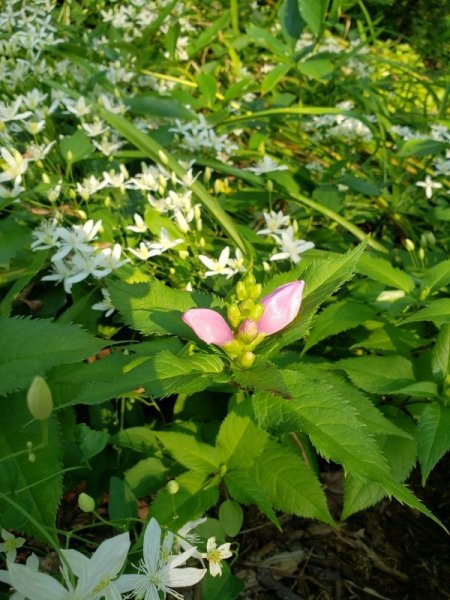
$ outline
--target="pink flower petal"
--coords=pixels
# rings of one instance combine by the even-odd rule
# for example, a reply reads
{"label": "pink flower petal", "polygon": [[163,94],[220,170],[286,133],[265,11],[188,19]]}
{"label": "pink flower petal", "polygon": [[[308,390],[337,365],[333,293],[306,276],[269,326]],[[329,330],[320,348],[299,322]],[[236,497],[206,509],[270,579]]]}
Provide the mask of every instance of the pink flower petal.
{"label": "pink flower petal", "polygon": [[192,328],[196,335],[203,341],[207,343],[222,346],[228,342],[234,341],[233,333],[223,317],[216,311],[209,309],[190,309],[184,313],[182,319],[188,326]]}
{"label": "pink flower petal", "polygon": [[268,295],[264,297],[261,301],[265,309],[263,315],[257,322],[259,332],[268,335],[278,332],[292,322],[296,317],[300,309],[304,285],[304,281],[295,281],[281,286]]}

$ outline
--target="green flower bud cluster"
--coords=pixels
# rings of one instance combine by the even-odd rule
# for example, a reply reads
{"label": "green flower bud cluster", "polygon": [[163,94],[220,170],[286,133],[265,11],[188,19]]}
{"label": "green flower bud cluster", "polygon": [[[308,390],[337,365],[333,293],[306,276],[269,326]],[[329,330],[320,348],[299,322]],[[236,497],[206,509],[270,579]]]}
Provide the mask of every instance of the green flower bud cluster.
{"label": "green flower bud cluster", "polygon": [[[227,313],[228,321],[234,330],[235,334],[235,339],[222,347],[238,367],[244,369],[250,369],[256,358],[252,350],[263,340],[264,336],[259,333],[255,322],[261,318],[264,312],[264,306],[258,300],[262,291],[262,285],[257,283],[253,274],[249,273],[240,281],[236,284],[236,291],[232,298],[231,302],[227,308]],[[239,330],[240,327],[247,319],[253,323],[248,324],[244,331]]]}

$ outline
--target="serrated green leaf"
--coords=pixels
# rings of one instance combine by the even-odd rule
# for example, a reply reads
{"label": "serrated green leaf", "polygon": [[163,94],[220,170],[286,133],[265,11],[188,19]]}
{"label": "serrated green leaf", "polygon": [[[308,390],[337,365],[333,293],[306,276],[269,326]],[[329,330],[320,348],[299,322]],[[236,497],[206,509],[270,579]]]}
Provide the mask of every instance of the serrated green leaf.
{"label": "serrated green leaf", "polygon": [[223,422],[219,430],[216,440],[216,447],[218,451],[222,462],[226,464],[228,469],[247,469],[251,467],[254,462],[255,458],[261,454],[263,450],[268,437],[267,433],[259,428],[247,417],[243,417],[231,411]]}
{"label": "serrated green leaf", "polygon": [[433,300],[428,303],[427,306],[419,311],[403,320],[401,324],[424,321],[431,321],[438,326],[450,322],[450,299],[442,298],[441,299]]}
{"label": "serrated green leaf", "polygon": [[179,463],[189,469],[207,474],[213,473],[218,471],[221,461],[221,453],[214,447],[199,441],[193,436],[177,432],[169,432],[161,431],[157,433],[158,438],[163,445]]}
{"label": "serrated green leaf", "polygon": [[367,427],[372,434],[405,437],[409,439],[411,436],[402,429],[398,427],[379,410],[364,393],[359,390],[335,373],[325,372],[321,369],[310,365],[300,367],[301,372],[312,375],[326,383],[330,384],[338,393],[350,403],[357,412],[360,419]]}
{"label": "serrated green leaf", "polygon": [[329,337],[356,327],[374,316],[374,309],[367,305],[347,300],[343,300],[332,304],[323,309],[315,319],[307,338],[303,352],[304,353],[319,342]]}
{"label": "serrated green leaf", "polygon": [[382,258],[366,254],[361,257],[356,269],[358,273],[365,275],[371,279],[383,283],[396,289],[400,289],[408,293],[412,291],[414,287],[414,280],[405,272],[392,266],[390,262]]}
{"label": "serrated green leaf", "polygon": [[144,387],[148,394],[162,398],[175,393],[192,393],[203,390],[212,382],[213,374],[219,373],[224,364],[217,356],[209,355],[180,358],[168,351],[161,351],[152,356],[135,356],[117,354],[113,354],[91,364],[87,363],[57,367],[48,375],[48,382],[53,392],[55,404],[61,406],[80,404],[94,404],[131,393],[137,388]]}
{"label": "serrated green leaf", "polygon": [[313,471],[302,460],[299,455],[294,454],[289,448],[275,442],[269,442],[263,453],[256,461],[250,472],[250,474],[265,491],[274,507],[288,513],[303,517],[319,519],[331,525],[335,524],[328,509],[325,495],[319,481]]}
{"label": "serrated green leaf", "polygon": [[150,508],[151,514],[162,526],[166,526],[170,529],[178,530],[187,522],[202,517],[209,508],[217,503],[219,494],[217,488],[212,486],[206,487],[206,482],[204,474],[198,472],[190,471],[180,475],[176,478],[179,488],[177,494],[171,495],[165,489],[161,489],[152,503]]}
{"label": "serrated green leaf", "polygon": [[236,371],[234,375],[235,380],[242,386],[247,389],[272,392],[277,393],[283,396],[289,394],[288,388],[283,382],[279,375],[279,367],[269,362],[264,362],[247,371]]}
{"label": "serrated green leaf", "polygon": [[[411,472],[416,462],[417,446],[415,438],[415,426],[411,419],[405,416],[399,415],[394,420],[396,429],[402,431],[404,436],[400,439],[389,436],[377,436],[381,448],[389,463],[393,479],[398,482],[404,482]],[[362,481],[350,473],[346,475],[344,490],[344,505],[341,518],[345,519],[357,512],[375,504],[388,494],[381,483]]]}
{"label": "serrated green leaf", "polygon": [[436,339],[435,345],[432,351],[431,365],[433,376],[438,383],[442,385],[445,380],[447,375],[450,371],[450,324],[444,324],[441,328]]}
{"label": "serrated green leaf", "polygon": [[332,255],[326,258],[313,262],[301,276],[305,281],[305,288],[301,308],[299,314],[293,323],[286,328],[278,337],[278,346],[284,346],[295,341],[304,335],[308,329],[312,319],[320,305],[343,285],[353,274],[356,266],[367,244],[363,243],[352,250],[343,255]]}
{"label": "serrated green leaf", "polygon": [[433,468],[442,457],[450,448],[450,406],[443,406],[438,402],[432,402],[425,407],[419,419],[417,432],[418,456],[421,468],[423,485],[424,484]]}
{"label": "serrated green leaf", "polygon": [[129,326],[147,335],[154,334],[167,334],[176,335],[190,339],[198,340],[191,328],[182,321],[182,314],[187,310],[193,308],[211,308],[215,309],[223,307],[223,300],[200,292],[187,292],[170,288],[158,281],[154,280],[146,283],[129,284],[119,281],[110,281],[108,288],[114,305]]}
{"label": "serrated green leaf", "polygon": [[340,360],[333,364],[333,368],[346,370],[345,371],[356,386],[366,391],[373,393],[384,394],[397,392],[407,386],[415,383],[415,380],[412,363],[402,356],[395,355],[386,357],[374,356],[367,356]]}
{"label": "serrated green leaf", "polygon": [[380,450],[353,406],[331,384],[322,381],[321,377],[294,371],[280,370],[280,376],[288,387],[292,396],[288,399],[262,392],[254,393],[253,404],[256,417],[263,427],[272,429],[280,433],[288,433],[292,431],[299,431],[308,434],[313,444],[321,455],[343,465],[347,471],[357,473],[367,480],[385,481],[390,478],[388,466]]}
{"label": "serrated green leaf", "polygon": [[421,293],[428,295],[438,290],[442,287],[447,286],[450,282],[450,258],[435,265],[429,269],[423,278],[421,284]]}
{"label": "serrated green leaf", "polygon": [[[25,393],[16,393],[0,399],[0,413],[8,418],[2,418],[0,424],[0,455],[3,459],[0,464],[0,489],[25,510],[43,527],[54,530],[56,514],[62,492],[61,453],[58,422],[53,416],[48,422],[49,428],[48,443],[46,447],[35,450],[35,461],[31,462],[26,453],[12,458],[5,458],[15,453],[25,450],[29,441],[35,448],[42,442],[42,423],[34,420],[30,423],[30,416],[26,408]],[[42,539],[42,533],[21,515],[0,501],[1,527],[18,529],[38,539]]]}
{"label": "serrated green leaf", "polygon": [[248,473],[241,471],[233,471],[227,473],[224,477],[224,481],[227,488],[228,492],[233,499],[244,505],[255,504],[269,519],[273,523],[281,530],[281,527],[272,507],[271,503],[265,491]]}
{"label": "serrated green leaf", "polygon": [[10,391],[22,389],[28,386],[36,375],[44,375],[49,368],[57,365],[79,361],[98,352],[104,345],[104,341],[100,340],[89,334],[77,325],[63,325],[47,320],[43,320],[23,318],[0,319],[0,395],[4,395]]}

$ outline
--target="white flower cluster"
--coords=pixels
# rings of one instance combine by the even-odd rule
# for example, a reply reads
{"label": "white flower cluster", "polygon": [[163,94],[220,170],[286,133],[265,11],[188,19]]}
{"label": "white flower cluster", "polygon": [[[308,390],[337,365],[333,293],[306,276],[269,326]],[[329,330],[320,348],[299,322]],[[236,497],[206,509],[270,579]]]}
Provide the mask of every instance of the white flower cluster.
{"label": "white flower cluster", "polygon": [[175,132],[180,138],[180,142],[181,146],[193,152],[200,150],[214,150],[218,159],[224,161],[228,160],[229,156],[238,149],[238,146],[229,139],[227,134],[217,135],[212,125],[207,122],[204,115],[199,114],[196,120],[188,121],[184,123],[177,119],[175,121],[176,126],[171,128],[170,131]]}
{"label": "white flower cluster", "polygon": [[[331,114],[327,115],[314,116],[311,120],[307,121],[303,126],[305,130],[315,132],[311,138],[319,141],[323,135],[330,137],[338,138],[350,141],[356,141],[369,142],[373,139],[373,135],[370,129],[367,125],[357,118],[341,114]],[[354,106],[350,100],[336,104],[336,108],[347,111],[353,110]],[[370,122],[374,122],[374,118],[371,114],[364,117]]]}
{"label": "white flower cluster", "polygon": [[84,225],[74,225],[70,228],[59,226],[56,218],[41,223],[32,233],[33,240],[31,247],[34,251],[51,250],[55,251],[51,258],[53,273],[44,276],[42,280],[63,283],[66,293],[70,293],[74,284],[80,282],[90,276],[96,279],[101,279],[128,262],[127,259],[121,260],[122,249],[119,243],[111,247],[97,249],[92,243],[96,238],[101,225],[101,221],[88,220]]}
{"label": "white flower cluster", "polygon": [[295,264],[299,263],[301,259],[301,254],[315,247],[314,243],[299,239],[296,239],[297,229],[297,222],[295,221],[291,224],[290,216],[282,214],[282,211],[270,211],[269,213],[263,212],[264,219],[267,226],[256,233],[259,235],[265,235],[270,237],[275,241],[278,246],[279,251],[273,254],[270,258],[271,261],[285,260],[289,259]]}
{"label": "white flower cluster", "polygon": [[220,275],[225,275],[228,279],[238,273],[245,271],[243,254],[240,249],[235,249],[235,258],[230,258],[230,247],[226,246],[221,252],[218,259],[212,259],[205,255],[199,255],[199,259],[208,270],[203,275],[205,278]]}
{"label": "white flower cluster", "polygon": [[[208,538],[206,545],[206,552],[202,553],[190,542],[196,541],[189,532],[207,519],[201,519],[188,523],[176,534],[168,531],[164,537],[158,523],[153,517],[144,531],[143,554],[133,574],[120,574],[124,567],[130,547],[130,538],[128,533],[117,535],[102,542],[90,558],[75,549],[61,549],[60,553],[63,560],[61,571],[63,583],[49,575],[39,571],[39,561],[36,555],[32,554],[24,565],[15,563],[16,549],[22,546],[25,540],[17,537],[2,529],[2,536],[5,541],[0,548],[6,555],[7,570],[0,570],[0,581],[10,586],[16,590],[11,597],[20,600],[27,598],[34,600],[69,600],[69,598],[87,600],[100,600],[104,598],[117,600],[124,598],[140,600],[145,599],[164,599],[169,595],[179,600],[185,598],[173,588],[183,588],[195,585],[205,576],[204,559],[208,561],[211,576],[222,575],[221,561],[232,556],[229,542],[218,547],[214,538]],[[202,563],[202,568],[182,566],[191,558],[195,558]]]}

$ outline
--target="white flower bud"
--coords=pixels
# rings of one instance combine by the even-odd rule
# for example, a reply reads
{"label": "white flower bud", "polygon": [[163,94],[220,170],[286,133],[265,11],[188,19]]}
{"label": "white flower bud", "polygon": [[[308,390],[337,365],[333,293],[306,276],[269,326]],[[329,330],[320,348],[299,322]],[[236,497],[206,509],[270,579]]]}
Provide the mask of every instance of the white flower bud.
{"label": "white flower bud", "polygon": [[46,382],[42,377],[36,376],[29,388],[27,394],[27,402],[28,408],[33,417],[42,421],[46,420],[51,416],[53,408],[53,401],[51,391]]}

